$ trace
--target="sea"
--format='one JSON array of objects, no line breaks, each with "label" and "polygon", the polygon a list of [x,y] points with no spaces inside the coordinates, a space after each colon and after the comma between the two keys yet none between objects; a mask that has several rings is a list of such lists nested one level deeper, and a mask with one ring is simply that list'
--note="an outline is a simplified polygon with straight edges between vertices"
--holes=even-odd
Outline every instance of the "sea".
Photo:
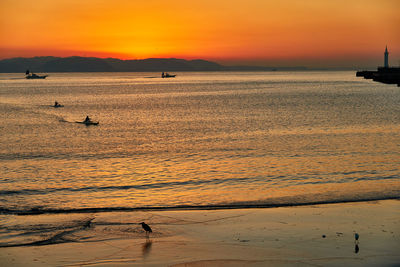
[{"label": "sea", "polygon": [[[67,235],[72,228],[91,221],[101,214],[157,210],[257,208],[392,199],[400,199],[400,89],[395,85],[387,85],[356,77],[354,71],[262,71],[256,72],[177,72],[175,78],[161,78],[160,73],[50,73],[46,79],[28,80],[20,73],[0,74],[0,242],[0,246],[12,246],[66,242],[59,234],[62,228]],[[81,123],[87,116],[100,124],[87,126]],[[45,222],[32,223],[29,218],[38,218],[46,217]],[[77,216],[66,227],[65,221],[71,216]],[[53,108],[55,100],[63,107]]]}]

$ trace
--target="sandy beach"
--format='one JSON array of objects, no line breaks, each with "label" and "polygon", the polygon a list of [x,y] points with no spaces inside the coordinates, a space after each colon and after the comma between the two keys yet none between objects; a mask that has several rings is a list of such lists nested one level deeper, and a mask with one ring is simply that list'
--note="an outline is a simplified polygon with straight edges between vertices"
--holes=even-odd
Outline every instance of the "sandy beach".
[{"label": "sandy beach", "polygon": [[[0,266],[118,266],[122,265],[149,266],[336,266],[394,266],[400,263],[400,215],[400,201],[396,200],[381,201],[258,209],[162,211],[140,212],[115,212],[111,214],[90,214],[94,219],[90,228],[83,228],[70,234],[64,233],[55,244],[45,244],[0,248]],[[37,225],[58,216],[61,221],[74,216],[83,217],[88,214],[69,215],[59,215],[15,216],[16,222]],[[154,230],[148,239],[137,222],[146,221]],[[354,237],[356,232],[360,237],[357,243]],[[81,241],[73,242],[79,236]]]},{"label": "sandy beach", "polygon": [[275,266],[400,267],[400,0],[292,1],[158,0],[142,1],[114,0],[56,1],[0,0],[0,189],[0,267],[154,266],[177,267]]}]

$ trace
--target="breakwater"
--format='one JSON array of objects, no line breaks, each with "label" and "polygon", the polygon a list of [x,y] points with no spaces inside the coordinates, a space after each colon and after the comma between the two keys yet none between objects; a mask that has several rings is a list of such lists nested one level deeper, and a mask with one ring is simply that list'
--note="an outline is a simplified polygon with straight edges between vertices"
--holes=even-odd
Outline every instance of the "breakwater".
[{"label": "breakwater", "polygon": [[357,77],[363,77],[366,79],[371,79],[374,81],[389,84],[398,84],[396,85],[400,87],[400,67],[378,67],[376,71],[357,71],[356,74]]}]

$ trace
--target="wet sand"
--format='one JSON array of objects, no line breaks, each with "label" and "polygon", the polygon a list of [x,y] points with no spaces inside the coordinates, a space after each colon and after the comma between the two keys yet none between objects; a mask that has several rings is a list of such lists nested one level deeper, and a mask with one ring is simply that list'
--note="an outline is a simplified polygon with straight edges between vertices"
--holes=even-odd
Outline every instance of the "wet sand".
[{"label": "wet sand", "polygon": [[[395,266],[400,264],[400,200],[386,200],[382,201],[258,209],[162,211],[113,213],[109,214],[93,214],[94,219],[90,228],[85,228],[63,238],[69,242],[47,245],[24,246],[0,248],[0,266],[171,266],[294,266]],[[142,228],[136,222],[145,221],[154,229],[148,240]],[[354,233],[359,233],[360,239],[355,242]],[[125,224],[116,223],[122,221],[133,223]],[[107,224],[102,223],[107,217]],[[37,220],[41,217],[31,216]],[[74,242],[79,237],[80,242]]]}]

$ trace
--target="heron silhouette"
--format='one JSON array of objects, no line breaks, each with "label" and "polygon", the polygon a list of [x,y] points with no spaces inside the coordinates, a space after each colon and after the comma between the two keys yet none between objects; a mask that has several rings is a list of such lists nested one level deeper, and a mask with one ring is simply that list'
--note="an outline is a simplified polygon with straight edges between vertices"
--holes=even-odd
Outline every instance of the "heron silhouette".
[{"label": "heron silhouette", "polygon": [[151,227],[147,224],[143,222],[140,222],[142,223],[138,223],[142,225],[142,227],[146,232],[146,236],[148,236],[150,232],[151,234],[152,232],[152,231]]}]

